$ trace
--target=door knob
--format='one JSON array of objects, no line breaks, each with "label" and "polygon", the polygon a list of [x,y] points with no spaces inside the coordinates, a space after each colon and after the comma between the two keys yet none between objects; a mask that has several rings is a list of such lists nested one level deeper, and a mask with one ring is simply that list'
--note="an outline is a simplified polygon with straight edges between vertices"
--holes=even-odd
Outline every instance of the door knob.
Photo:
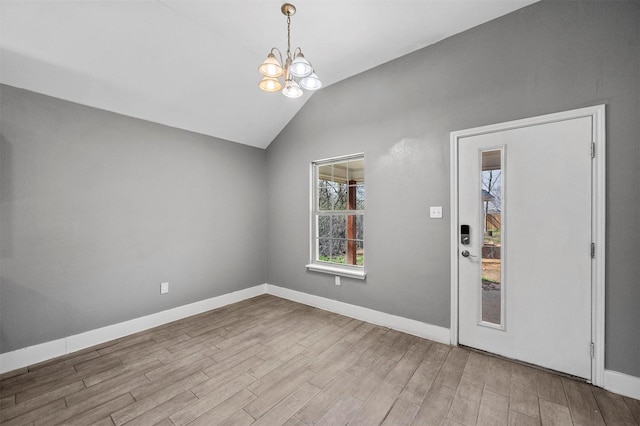
[{"label": "door knob", "polygon": [[476,256],[469,254],[471,253],[467,250],[463,250],[461,253],[462,256],[465,257],[476,257]]}]

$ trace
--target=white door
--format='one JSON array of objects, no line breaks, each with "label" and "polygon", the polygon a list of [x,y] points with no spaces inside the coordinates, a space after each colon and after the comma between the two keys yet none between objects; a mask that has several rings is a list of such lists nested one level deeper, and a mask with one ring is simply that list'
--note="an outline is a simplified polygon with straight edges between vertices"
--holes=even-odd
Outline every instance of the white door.
[{"label": "white door", "polygon": [[[458,342],[462,344],[591,380],[592,240],[592,117],[582,117],[458,138],[458,221],[460,228],[458,239]],[[468,241],[462,241],[468,228]]]}]

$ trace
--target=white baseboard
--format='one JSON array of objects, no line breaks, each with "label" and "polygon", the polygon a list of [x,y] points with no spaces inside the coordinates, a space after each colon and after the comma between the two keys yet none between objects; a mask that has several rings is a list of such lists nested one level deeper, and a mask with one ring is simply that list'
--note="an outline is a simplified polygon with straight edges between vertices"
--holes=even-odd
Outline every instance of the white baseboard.
[{"label": "white baseboard", "polygon": [[266,283],[267,293],[300,303],[343,315],[378,325],[390,328],[420,337],[446,344],[450,344],[450,330],[446,328],[366,308],[285,288]]},{"label": "white baseboard", "polygon": [[450,334],[448,329],[366,308],[268,284],[263,284],[246,289],[197,302],[127,321],[6,353],[0,354],[0,374],[22,368],[106,342],[204,312],[266,293],[354,318],[446,344],[450,343]]},{"label": "white baseboard", "polygon": [[10,352],[0,354],[0,374],[19,369],[66,354],[66,340],[63,338],[23,348]]},{"label": "white baseboard", "polygon": [[266,293],[266,283],[256,286],[204,300],[185,305],[142,317],[44,343],[16,350],[11,352],[0,354],[0,374],[22,368],[122,337],[194,315],[244,300]]},{"label": "white baseboard", "polygon": [[609,391],[632,398],[640,400],[640,377],[637,377],[625,374],[610,370],[604,370],[604,388]]},{"label": "white baseboard", "polygon": [[[262,284],[256,286],[127,321],[6,353],[0,354],[0,374],[19,369],[80,350],[194,315],[264,294],[268,294],[393,329],[424,338],[450,345],[450,329],[338,301],[269,284]],[[640,400],[640,378],[610,370],[604,370],[604,388],[615,393]]]}]

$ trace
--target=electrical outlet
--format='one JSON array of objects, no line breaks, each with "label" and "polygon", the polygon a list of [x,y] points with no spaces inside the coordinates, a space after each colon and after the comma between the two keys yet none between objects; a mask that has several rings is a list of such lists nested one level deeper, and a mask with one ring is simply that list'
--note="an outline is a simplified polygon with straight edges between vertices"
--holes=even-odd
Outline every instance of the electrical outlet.
[{"label": "electrical outlet", "polygon": [[164,282],[160,284],[160,294],[165,294],[169,292],[169,284],[168,282]]},{"label": "electrical outlet", "polygon": [[433,206],[431,207],[430,208],[430,218],[442,218],[443,216],[442,210],[442,206]]}]

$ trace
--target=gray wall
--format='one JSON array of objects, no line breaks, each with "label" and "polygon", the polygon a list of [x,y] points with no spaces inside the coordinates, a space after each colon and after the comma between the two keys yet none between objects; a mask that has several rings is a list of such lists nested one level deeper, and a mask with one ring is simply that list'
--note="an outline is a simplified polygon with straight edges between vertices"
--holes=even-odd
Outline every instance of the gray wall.
[{"label": "gray wall", "polygon": [[[640,263],[637,258],[640,240],[640,2],[586,2],[540,2],[317,92],[268,149],[268,282],[277,285],[449,328],[450,316],[450,284],[449,137],[450,131],[599,104],[607,104],[607,213],[606,368],[640,377]],[[331,275],[307,272],[309,215],[309,163],[314,160],[364,151],[366,166],[366,282],[344,279],[341,287],[334,286]],[[428,206],[444,205],[445,220],[429,219]]]},{"label": "gray wall", "polygon": [[[0,352],[7,352],[266,282],[446,327],[449,323],[449,133],[454,130],[598,104],[607,103],[607,216],[606,368],[640,377],[640,264],[637,252],[640,242],[640,10],[639,2],[561,2],[541,2],[329,87],[315,94],[271,146],[265,151],[129,118],[6,86],[0,88]],[[341,288],[333,285],[333,276],[307,272],[309,164],[313,160],[365,151],[367,188],[366,245],[367,281],[344,279]],[[444,205],[444,220],[428,220],[428,206]],[[159,296],[159,282],[170,281],[170,294]]]},{"label": "gray wall", "polygon": [[[266,155],[265,151],[102,111],[7,86],[0,86],[0,279],[0,352],[5,352],[108,325],[264,283],[266,279],[266,222],[264,212],[266,200]],[[159,286],[162,281],[170,282],[170,293],[159,295]]]}]

